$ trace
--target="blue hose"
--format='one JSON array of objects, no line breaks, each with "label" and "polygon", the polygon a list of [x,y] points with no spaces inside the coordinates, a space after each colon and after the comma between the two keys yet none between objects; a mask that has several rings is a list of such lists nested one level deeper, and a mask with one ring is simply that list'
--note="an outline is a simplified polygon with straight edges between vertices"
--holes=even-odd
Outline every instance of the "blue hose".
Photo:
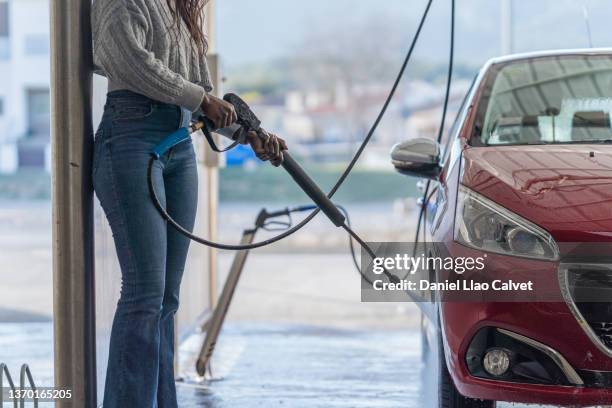
[{"label": "blue hose", "polygon": [[175,146],[190,139],[190,133],[188,127],[183,127],[174,132],[168,136],[163,140],[152,150],[150,154],[157,160],[162,156],[169,150]]}]

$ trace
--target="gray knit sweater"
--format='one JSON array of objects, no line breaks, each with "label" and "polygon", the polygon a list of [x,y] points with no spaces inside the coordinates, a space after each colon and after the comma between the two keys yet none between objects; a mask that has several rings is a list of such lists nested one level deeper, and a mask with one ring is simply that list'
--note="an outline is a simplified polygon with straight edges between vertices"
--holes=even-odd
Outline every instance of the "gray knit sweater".
[{"label": "gray knit sweater", "polygon": [[[183,22],[177,27],[173,20],[166,0],[94,0],[92,12],[92,24],[95,72],[107,77],[109,81],[109,91],[125,89],[139,93],[158,101],[178,105],[193,111],[198,109],[206,93],[212,90],[210,77],[206,59],[200,57]],[[175,40],[180,30],[179,41]]]}]

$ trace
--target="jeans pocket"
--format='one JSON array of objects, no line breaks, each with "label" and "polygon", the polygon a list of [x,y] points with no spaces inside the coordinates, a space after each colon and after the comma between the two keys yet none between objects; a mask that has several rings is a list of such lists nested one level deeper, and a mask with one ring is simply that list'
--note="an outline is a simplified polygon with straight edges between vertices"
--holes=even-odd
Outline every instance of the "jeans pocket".
[{"label": "jeans pocket", "polygon": [[144,103],[140,102],[139,103],[129,104],[119,104],[114,107],[112,117],[114,123],[121,122],[125,122],[142,120],[148,117],[153,114],[154,108],[154,104],[149,102]]}]

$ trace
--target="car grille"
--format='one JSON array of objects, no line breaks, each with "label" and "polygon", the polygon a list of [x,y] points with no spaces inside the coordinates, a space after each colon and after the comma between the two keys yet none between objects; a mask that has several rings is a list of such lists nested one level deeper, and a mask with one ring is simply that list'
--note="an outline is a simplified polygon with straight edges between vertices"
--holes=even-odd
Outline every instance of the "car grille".
[{"label": "car grille", "polygon": [[564,297],[578,321],[589,336],[601,350],[608,354],[612,354],[612,264],[561,264],[559,272],[560,282]]},{"label": "car grille", "polygon": [[606,346],[607,348],[612,350],[612,322],[590,322],[590,324],[596,334]]}]

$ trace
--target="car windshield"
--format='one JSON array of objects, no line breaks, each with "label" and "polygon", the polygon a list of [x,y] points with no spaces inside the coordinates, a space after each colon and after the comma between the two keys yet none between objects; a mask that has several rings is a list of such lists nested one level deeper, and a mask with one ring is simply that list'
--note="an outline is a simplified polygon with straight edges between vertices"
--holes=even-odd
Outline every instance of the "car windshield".
[{"label": "car windshield", "polygon": [[612,142],[612,131],[610,117],[612,110],[612,55],[567,55],[565,56],[541,57],[500,64],[493,67],[485,88],[477,119],[476,138],[482,145],[587,143],[596,142]]}]

